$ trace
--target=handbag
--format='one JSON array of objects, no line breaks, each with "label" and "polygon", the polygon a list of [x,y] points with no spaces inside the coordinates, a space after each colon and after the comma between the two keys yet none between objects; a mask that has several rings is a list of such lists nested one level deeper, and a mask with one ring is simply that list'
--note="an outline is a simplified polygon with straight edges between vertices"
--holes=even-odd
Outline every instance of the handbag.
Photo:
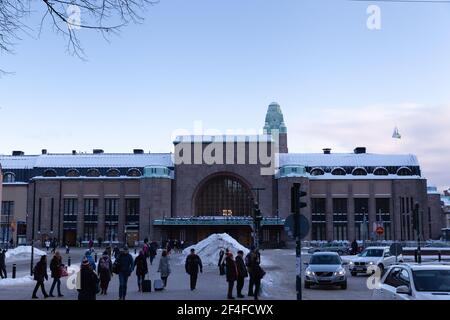
[{"label": "handbag", "polygon": [[59,269],[59,274],[61,278],[66,277],[70,276],[69,275],[67,269],[67,267],[65,266],[61,266]]}]

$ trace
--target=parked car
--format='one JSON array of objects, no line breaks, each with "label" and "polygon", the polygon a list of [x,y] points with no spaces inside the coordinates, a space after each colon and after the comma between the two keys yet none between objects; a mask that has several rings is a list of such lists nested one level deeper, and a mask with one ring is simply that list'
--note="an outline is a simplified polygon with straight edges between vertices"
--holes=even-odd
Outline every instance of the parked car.
[{"label": "parked car", "polygon": [[335,252],[339,254],[340,255],[346,255],[350,254],[351,248],[347,245],[343,243],[332,242],[330,243],[326,243],[319,246],[310,248],[308,251],[309,254],[313,254],[319,252]]},{"label": "parked car", "polygon": [[376,300],[450,300],[450,265],[428,264],[402,264],[390,267],[382,279],[379,287],[374,290],[372,298]]},{"label": "parked car", "polygon": [[352,276],[356,276],[360,273],[364,273],[367,274],[370,266],[379,266],[382,275],[386,269],[397,262],[403,262],[403,258],[400,254],[397,258],[390,254],[390,247],[368,247],[355,259],[349,262],[349,269]]},{"label": "parked car", "polygon": [[313,254],[305,272],[305,288],[308,289],[313,285],[339,285],[343,290],[347,289],[347,279],[346,272],[343,261],[337,253],[331,252],[321,252]]}]

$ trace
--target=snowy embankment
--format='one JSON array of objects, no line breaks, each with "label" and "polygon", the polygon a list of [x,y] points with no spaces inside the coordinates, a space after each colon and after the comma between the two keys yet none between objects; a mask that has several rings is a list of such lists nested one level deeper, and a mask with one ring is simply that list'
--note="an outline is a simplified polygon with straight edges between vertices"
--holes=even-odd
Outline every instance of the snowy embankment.
[{"label": "snowy embankment", "polygon": [[195,249],[197,254],[201,259],[204,266],[217,266],[218,264],[220,251],[223,250],[229,249],[232,254],[236,256],[238,251],[242,250],[244,252],[244,256],[249,253],[249,249],[243,246],[228,234],[224,233],[225,234],[214,234],[199,243],[184,250],[183,253],[186,257],[190,253],[191,249]]},{"label": "snowy embankment", "polygon": [[[12,262],[16,261],[27,260],[31,258],[31,254],[32,248],[31,246],[21,246],[14,249],[11,249],[7,251],[5,257],[7,262]],[[34,248],[34,258],[38,258],[42,256],[47,254],[43,251],[36,248]]]},{"label": "snowy embankment", "polygon": [[29,276],[26,276],[14,279],[9,278],[0,280],[0,288],[5,287],[14,286],[31,284],[34,283],[33,277],[28,275]]}]

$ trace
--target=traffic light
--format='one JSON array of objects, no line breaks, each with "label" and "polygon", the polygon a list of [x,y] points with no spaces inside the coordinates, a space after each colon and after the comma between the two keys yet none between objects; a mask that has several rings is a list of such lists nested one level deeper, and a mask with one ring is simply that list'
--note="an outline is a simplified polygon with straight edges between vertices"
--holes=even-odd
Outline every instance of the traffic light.
[{"label": "traffic light", "polygon": [[301,184],[297,183],[293,183],[295,184],[291,190],[291,212],[294,213],[300,213],[300,209],[307,207],[307,203],[301,201],[301,198],[305,197],[309,194],[305,193],[307,192],[301,191]]}]

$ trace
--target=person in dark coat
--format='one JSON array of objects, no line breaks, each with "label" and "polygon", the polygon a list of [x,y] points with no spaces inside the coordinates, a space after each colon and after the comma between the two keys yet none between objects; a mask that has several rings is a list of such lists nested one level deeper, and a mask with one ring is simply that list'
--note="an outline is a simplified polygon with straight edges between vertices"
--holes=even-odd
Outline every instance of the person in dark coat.
[{"label": "person in dark coat", "polygon": [[33,291],[32,299],[38,299],[37,295],[36,295],[39,288],[41,288],[42,294],[43,294],[45,299],[49,297],[45,290],[44,281],[48,280],[47,267],[47,259],[46,255],[45,255],[40,258],[40,260],[35,266],[33,271],[34,275],[34,280],[36,281],[36,285]]},{"label": "person in dark coat", "polygon": [[248,276],[248,272],[244,262],[244,253],[243,251],[239,251],[237,256],[235,260],[237,268],[238,275],[237,276],[237,297],[241,299],[246,297],[242,294],[242,289],[244,288],[245,280]]},{"label": "person in dark coat", "polygon": [[129,254],[129,250],[126,246],[119,256],[118,258],[119,268],[119,299],[121,300],[125,300],[127,292],[127,285],[128,279],[130,276],[134,268],[133,263],[133,259],[131,255]]},{"label": "person in dark coat", "polygon": [[116,260],[119,258],[120,254],[120,249],[116,246],[115,248],[114,246],[113,255]]},{"label": "person in dark coat", "polygon": [[53,278],[53,282],[50,291],[49,295],[50,297],[54,297],[53,292],[56,285],[58,293],[58,297],[64,297],[61,293],[61,270],[64,266],[62,262],[62,258],[59,252],[57,251],[51,261],[50,264],[51,277]]},{"label": "person in dark coat", "polygon": [[191,253],[188,256],[186,260],[185,267],[186,273],[190,275],[190,285],[191,291],[194,291],[196,288],[198,277],[198,272],[203,273],[203,267],[202,262],[199,256],[195,253],[195,249],[191,249]]},{"label": "person in dark coat", "polygon": [[259,251],[257,251],[255,246],[252,246],[251,249],[250,253],[246,256],[245,261],[245,263],[247,267],[248,273],[250,277],[249,284],[249,290],[248,295],[249,297],[253,297],[255,296],[254,291],[256,284],[255,286],[255,282],[254,275],[258,273],[256,273],[252,270],[255,265],[259,265],[260,263],[260,256]]},{"label": "person in dark coat", "polygon": [[223,250],[221,250],[219,254],[219,260],[218,264],[219,270],[221,276],[225,275],[225,266],[223,262],[224,262],[225,255],[225,251]]},{"label": "person in dark coat", "polygon": [[97,271],[100,278],[100,286],[101,290],[100,295],[107,295],[107,291],[109,286],[109,284],[113,275],[112,270],[112,262],[110,257],[107,251],[105,251],[99,261],[98,265],[98,269]]},{"label": "person in dark coat", "polygon": [[87,258],[84,258],[82,262],[79,274],[77,280],[78,300],[82,301],[91,300],[96,300],[98,278],[96,274],[92,268]]},{"label": "person in dark coat", "polygon": [[55,254],[56,253],[57,245],[58,247],[58,242],[56,238],[54,238],[52,242],[52,249],[51,253]]},{"label": "person in dark coat", "polygon": [[134,267],[136,268],[136,272],[138,287],[138,291],[142,293],[142,284],[146,275],[147,273],[148,275],[148,267],[147,260],[145,256],[143,251],[141,250],[139,254],[136,258],[134,262]]},{"label": "person in dark coat", "polygon": [[234,285],[237,279],[238,273],[236,263],[234,259],[233,255],[230,251],[225,259],[226,269],[226,277],[228,284],[228,299],[230,300],[234,300],[233,293]]},{"label": "person in dark coat", "polygon": [[2,279],[3,279],[7,278],[6,263],[6,250],[0,250],[0,275]]},{"label": "person in dark coat", "polygon": [[250,276],[253,280],[254,288],[253,295],[255,300],[259,300],[259,296],[261,287],[261,281],[265,275],[265,271],[261,268],[260,264],[261,260],[259,250],[256,249],[251,256],[251,271],[249,271]]},{"label": "person in dark coat", "polygon": [[149,247],[149,250],[150,264],[153,265],[153,262],[155,258],[157,255],[158,247],[158,243],[154,241],[153,240]]},{"label": "person in dark coat", "polygon": [[352,250],[352,254],[355,255],[357,255],[359,250],[359,246],[357,241],[356,239],[352,242],[351,246]]}]

